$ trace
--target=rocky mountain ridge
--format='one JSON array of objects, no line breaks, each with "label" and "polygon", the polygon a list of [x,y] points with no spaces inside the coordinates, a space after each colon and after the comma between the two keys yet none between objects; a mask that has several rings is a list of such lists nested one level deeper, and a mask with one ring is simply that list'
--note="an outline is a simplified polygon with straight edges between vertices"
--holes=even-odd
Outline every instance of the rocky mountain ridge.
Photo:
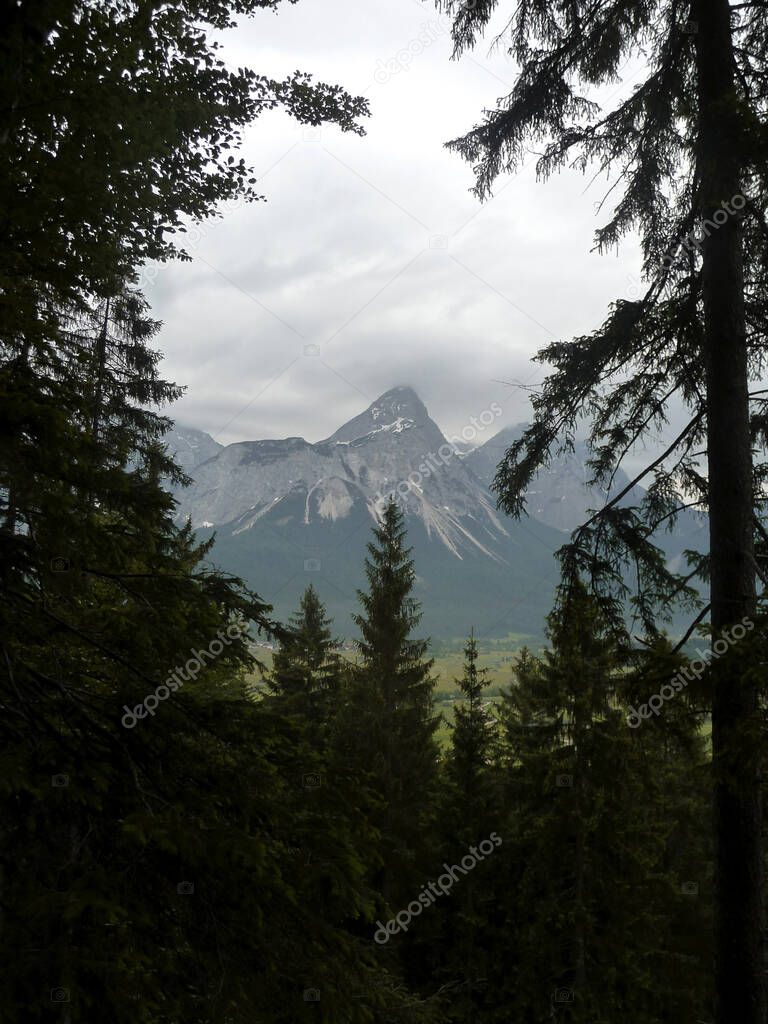
[{"label": "rocky mountain ridge", "polygon": [[[432,420],[420,399],[409,387],[398,387],[384,394],[378,400],[323,441],[311,443],[299,437],[235,443],[222,448],[194,467],[195,484],[178,493],[180,521],[188,517],[196,528],[230,524],[235,532],[247,530],[269,513],[280,514],[280,505],[302,497],[304,522],[345,520],[355,505],[363,504],[374,521],[386,496],[394,492],[410,517],[418,518],[428,533],[460,559],[469,544],[494,559],[493,541],[507,535],[506,526],[486,488]],[[177,428],[176,437],[184,436],[181,428]]]},{"label": "rocky mountain ridge", "polygon": [[[323,441],[312,443],[300,437],[238,442],[223,447],[203,432],[177,426],[168,442],[194,483],[176,493],[179,523],[189,520],[202,536],[217,535],[211,561],[243,578],[285,618],[294,610],[308,581],[316,585],[343,635],[363,580],[364,549],[387,497],[393,493],[404,509],[416,568],[416,597],[423,603],[425,632],[441,637],[459,638],[473,625],[480,635],[540,637],[559,575],[554,554],[588,509],[602,506],[608,495],[585,486],[584,452],[559,460],[536,478],[529,494],[529,518],[516,522],[498,511],[489,488],[498,460],[523,427],[505,427],[473,450],[447,440],[411,387],[391,389]],[[670,559],[679,561],[701,521],[693,519],[666,545]],[[617,477],[617,489],[627,480]]]}]

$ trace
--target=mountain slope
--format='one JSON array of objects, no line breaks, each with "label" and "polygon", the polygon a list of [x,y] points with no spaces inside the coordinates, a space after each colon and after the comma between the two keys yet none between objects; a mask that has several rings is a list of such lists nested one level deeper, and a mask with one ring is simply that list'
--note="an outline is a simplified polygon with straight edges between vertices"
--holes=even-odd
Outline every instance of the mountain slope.
[{"label": "mountain slope", "polygon": [[194,485],[179,494],[181,518],[190,518],[194,527],[233,523],[238,532],[250,528],[289,495],[304,495],[303,522],[346,520],[355,504],[363,503],[374,523],[377,504],[396,491],[409,517],[419,519],[429,535],[460,558],[473,549],[496,559],[492,546],[507,534],[507,526],[495,509],[493,499],[455,452],[413,391],[408,388],[395,388],[324,441],[312,444],[299,437],[232,444],[196,468]]},{"label": "mountain slope", "polygon": [[[537,475],[527,493],[527,511],[530,516],[568,534],[588,520],[594,510],[601,508],[610,498],[605,488],[588,487],[587,482],[591,474],[587,464],[589,453],[585,444],[577,443],[572,454],[555,459],[548,468]],[[706,550],[708,525],[707,517],[699,512],[684,509],[671,531],[660,531],[655,540],[665,553],[673,570],[685,571],[685,560],[682,553],[687,549]],[[490,489],[499,463],[513,442],[523,434],[526,423],[501,429],[483,445],[466,454],[465,461],[486,487]],[[635,485],[622,500],[621,505],[639,505],[646,493],[642,487]],[[618,494],[630,481],[620,468],[616,473],[611,495]]]},{"label": "mountain slope", "polygon": [[365,549],[383,501],[393,492],[404,508],[417,571],[416,595],[424,602],[424,630],[436,636],[462,636],[472,624],[482,634],[539,633],[551,603],[557,570],[553,555],[563,536],[542,523],[515,523],[496,511],[493,498],[435,424],[417,395],[408,387],[392,389],[326,439],[313,444],[299,437],[236,443],[223,448],[194,468],[195,484],[177,493],[179,522],[188,519],[206,535],[215,528],[217,539],[211,560],[243,577],[285,617],[296,605],[305,586],[313,581],[336,618],[339,633],[350,633],[349,616],[356,606],[355,590],[362,585]]},{"label": "mountain slope", "polygon": [[[558,573],[552,550],[563,537],[540,523],[511,524],[509,535],[495,549],[496,558],[468,551],[459,559],[429,533],[419,517],[407,516],[408,542],[412,548],[416,569],[415,597],[422,603],[423,617],[419,633],[440,638],[462,638],[473,624],[479,636],[501,637],[511,633],[540,637],[545,616],[551,605]],[[367,505],[356,503],[344,519],[304,521],[304,495],[296,493],[287,496],[245,531],[219,527],[211,561],[244,577],[263,597],[273,603],[278,617],[285,620],[298,604],[299,597],[309,583],[313,583],[334,618],[336,633],[348,637],[354,634],[349,615],[357,609],[356,591],[365,587],[363,563],[373,524]]]},{"label": "mountain slope", "polygon": [[[274,607],[278,618],[287,619],[309,582],[313,582],[336,620],[337,634],[352,635],[350,616],[357,608],[356,590],[364,585],[362,559],[386,497],[394,493],[403,507],[417,575],[415,594],[424,607],[423,633],[444,639],[464,636],[472,625],[480,637],[513,634],[541,637],[559,575],[554,553],[567,540],[567,532],[584,519],[587,508],[603,505],[606,495],[585,488],[584,452],[539,474],[529,496],[531,517],[517,522],[498,512],[487,486],[503,453],[522,428],[505,428],[483,446],[467,453],[448,442],[414,391],[402,386],[388,392],[322,442],[311,443],[300,437],[243,442],[222,447],[202,432],[177,427],[172,439],[195,483],[177,493],[179,523],[188,519],[203,536],[217,535],[210,561],[243,578]],[[681,527],[661,541],[669,559],[680,565],[683,548],[699,546],[706,521],[687,512]],[[643,492],[637,487],[630,497],[637,501]]]},{"label": "mountain slope", "polygon": [[[607,491],[588,487],[589,471],[587,465],[588,452],[585,444],[577,444],[573,454],[556,459],[545,472],[539,473],[527,495],[529,515],[559,530],[569,533],[589,517],[589,510],[601,507],[607,501]],[[527,425],[520,424],[504,428],[482,445],[468,453],[465,458],[467,464],[489,490],[499,463],[511,445],[521,436]],[[620,470],[616,475],[614,493],[622,489],[628,482],[626,474]]]},{"label": "mountain slope", "polygon": [[165,442],[169,452],[185,472],[189,474],[198,466],[209,459],[214,457],[224,448],[208,434],[197,429],[176,424],[173,429],[165,435]]}]

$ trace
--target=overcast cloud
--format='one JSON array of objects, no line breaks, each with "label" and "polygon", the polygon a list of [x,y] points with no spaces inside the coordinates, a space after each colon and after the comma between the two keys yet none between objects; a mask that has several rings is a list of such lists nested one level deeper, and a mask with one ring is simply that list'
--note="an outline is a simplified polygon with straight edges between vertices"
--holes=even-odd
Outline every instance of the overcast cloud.
[{"label": "overcast cloud", "polygon": [[[179,422],[203,428],[222,442],[293,435],[320,440],[392,386],[414,386],[443,430],[454,433],[495,400],[504,407],[503,424],[529,418],[527,391],[498,381],[538,382],[544,371],[530,357],[552,339],[588,332],[602,321],[612,298],[631,296],[637,284],[639,252],[632,239],[615,255],[590,253],[598,220],[595,208],[607,185],[572,171],[537,184],[532,156],[519,174],[499,180],[494,198],[482,206],[470,193],[472,169],[442,144],[472,127],[485,108],[511,89],[515,69],[504,53],[481,48],[472,56],[453,63],[447,23],[434,9],[415,0],[367,1],[328,0],[320,7],[304,2],[244,22],[223,37],[227,62],[281,77],[298,68],[370,98],[371,113],[365,138],[341,134],[336,128],[305,129],[277,110],[262,117],[248,131],[242,155],[255,167],[268,202],[226,210],[222,219],[207,222],[189,249],[194,262],[163,267],[145,290],[164,325],[161,339],[166,375],[189,388],[172,412]],[[386,65],[426,31],[430,44],[386,82]],[[628,67],[614,91],[613,102],[631,89],[638,70]]]}]

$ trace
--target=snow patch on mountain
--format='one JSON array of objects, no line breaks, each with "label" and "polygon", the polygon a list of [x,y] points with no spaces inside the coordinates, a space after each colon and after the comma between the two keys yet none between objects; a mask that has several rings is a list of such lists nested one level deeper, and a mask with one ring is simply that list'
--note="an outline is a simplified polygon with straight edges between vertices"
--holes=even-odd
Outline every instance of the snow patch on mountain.
[{"label": "snow patch on mountain", "polygon": [[[196,529],[206,523],[230,529],[233,535],[249,529],[291,495],[300,497],[303,508],[302,522],[306,527],[315,522],[337,523],[350,517],[357,506],[363,507],[372,521],[379,521],[382,509],[380,498],[394,492],[403,481],[412,480],[397,496],[407,515],[419,518],[429,535],[459,559],[468,548],[497,560],[493,545],[508,534],[489,494],[461,458],[439,460],[436,453],[448,443],[416,394],[408,387],[393,388],[326,440],[313,444],[295,436],[281,440],[260,440],[229,445],[195,468],[193,486],[177,492],[179,522],[189,520]],[[415,475],[429,455],[433,458],[429,473]]]}]

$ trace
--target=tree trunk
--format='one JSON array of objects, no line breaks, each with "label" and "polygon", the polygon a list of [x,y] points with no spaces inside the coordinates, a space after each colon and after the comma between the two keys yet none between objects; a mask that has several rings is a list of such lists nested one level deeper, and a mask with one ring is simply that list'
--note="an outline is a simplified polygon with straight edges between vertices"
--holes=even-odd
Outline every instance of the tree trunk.
[{"label": "tree trunk", "polygon": [[[713,215],[740,194],[741,178],[733,48],[728,0],[696,0],[693,8],[699,100],[699,147],[697,155],[699,206],[704,224],[703,285],[713,641],[728,626],[755,614],[755,585],[752,520],[753,506],[742,241],[738,214]],[[757,687],[742,678],[737,668],[713,664],[712,742],[713,748],[715,836],[715,980],[717,1024],[765,1024],[766,1009],[763,970],[763,864],[759,756],[753,736],[757,707]]]},{"label": "tree trunk", "polygon": [[92,438],[94,446],[98,445],[102,414],[102,409],[104,386],[104,381],[106,370],[106,358],[110,310],[110,299],[107,297],[105,304],[105,312],[102,326],[96,341],[95,352],[95,371],[94,394],[92,416]]}]

